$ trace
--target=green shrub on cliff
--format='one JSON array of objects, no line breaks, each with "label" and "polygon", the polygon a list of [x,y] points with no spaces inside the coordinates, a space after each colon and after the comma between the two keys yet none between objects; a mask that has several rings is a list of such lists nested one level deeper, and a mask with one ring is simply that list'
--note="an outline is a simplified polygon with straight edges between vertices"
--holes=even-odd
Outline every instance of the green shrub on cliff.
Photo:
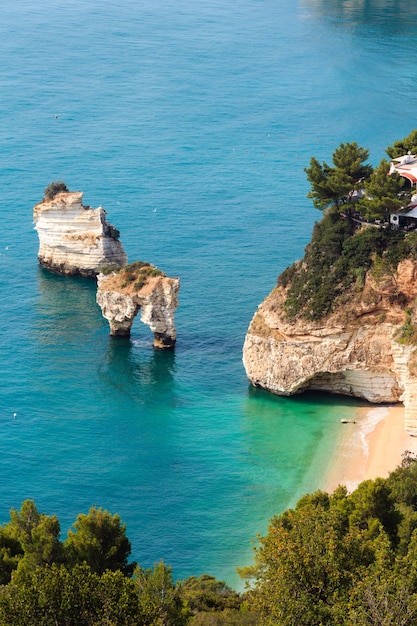
[{"label": "green shrub on cliff", "polygon": [[322,210],[332,206],[337,208],[341,207],[358,182],[364,178],[369,177],[373,169],[371,165],[363,163],[369,158],[369,151],[357,145],[357,142],[342,144],[332,154],[332,167],[323,161],[322,165],[315,157],[311,158],[309,167],[304,169],[311,184],[311,190],[307,196],[313,200],[314,207]]},{"label": "green shrub on cliff", "polygon": [[417,154],[417,130],[413,130],[408,136],[401,140],[395,141],[393,145],[388,147],[386,150],[386,152],[391,159],[401,157],[409,152],[412,154]]},{"label": "green shrub on cliff", "polygon": [[408,235],[402,231],[395,231],[368,227],[356,232],[353,222],[341,218],[336,210],[330,210],[319,223],[315,225],[311,242],[306,248],[304,258],[283,272],[278,279],[278,286],[288,287],[285,309],[288,317],[293,318],[299,315],[306,319],[318,320],[332,312],[337,300],[346,290],[363,287],[364,273],[372,267],[375,257],[384,258],[395,269],[399,261],[409,256],[415,256],[417,248],[416,237]]}]

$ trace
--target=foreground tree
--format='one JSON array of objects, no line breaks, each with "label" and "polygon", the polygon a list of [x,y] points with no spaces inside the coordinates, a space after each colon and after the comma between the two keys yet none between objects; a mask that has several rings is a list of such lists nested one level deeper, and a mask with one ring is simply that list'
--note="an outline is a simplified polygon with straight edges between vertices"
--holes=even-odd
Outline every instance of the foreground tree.
[{"label": "foreground tree", "polygon": [[5,585],[10,582],[12,574],[17,568],[20,560],[23,558],[24,554],[23,549],[20,543],[16,538],[12,537],[9,531],[4,528],[0,528],[0,585]]},{"label": "foreground tree", "polygon": [[79,563],[85,562],[90,566],[93,572],[101,574],[106,570],[120,570],[127,575],[131,575],[135,567],[135,563],[128,564],[128,558],[131,552],[131,545],[126,535],[126,527],[117,514],[113,515],[100,508],[92,507],[87,514],[79,514],[73,526],[73,530],[69,530],[67,540],[63,543],[70,562]]},{"label": "foreground tree", "polygon": [[364,573],[361,579],[352,592],[347,608],[349,618],[351,626],[415,626],[417,619],[416,549],[417,539],[417,534],[409,544],[407,554],[403,556],[394,553],[388,540],[380,541],[378,548],[375,552],[375,561]]},{"label": "foreground tree", "polygon": [[340,487],[331,495],[319,492],[303,497],[294,509],[272,519],[268,534],[260,539],[254,566],[242,572],[251,582],[248,594],[250,604],[258,609],[261,615],[260,624],[287,626],[321,626],[325,625],[352,626],[414,626],[417,622],[417,530],[415,526],[417,507],[417,457],[407,453],[403,459],[402,465],[386,479],[363,482],[351,495]]},{"label": "foreground tree", "polygon": [[[60,524],[56,515],[50,516],[39,512],[33,500],[25,500],[19,512],[13,509],[10,513],[11,521],[3,528],[3,536],[20,544],[21,558],[15,559],[19,572],[30,571],[39,566],[62,562],[63,556],[62,545],[59,538],[60,534]],[[19,551],[15,549],[15,557],[18,556]]]},{"label": "foreground tree", "polygon": [[217,580],[215,577],[205,574],[199,577],[192,576],[182,582],[182,589],[190,607],[195,613],[200,612],[210,612],[227,609],[239,609],[242,602],[241,596],[227,585],[225,582]]},{"label": "foreground tree", "polygon": [[20,576],[6,587],[0,588],[0,626],[120,626],[130,626],[144,623],[133,581],[119,572],[106,572],[100,576],[92,571],[88,564],[76,565],[71,571],[62,565],[53,564],[52,566],[39,567]]},{"label": "foreground tree", "polygon": [[[400,518],[391,501],[389,489],[385,482],[380,479],[366,483],[350,496],[340,487],[332,496],[319,492],[305,497],[298,503],[297,507],[272,520],[267,536],[260,539],[260,544],[255,556],[255,566],[243,571],[244,576],[252,579],[252,590],[249,595],[252,605],[260,611],[264,624],[278,624],[282,626],[305,626],[366,624],[361,621],[367,610],[368,602],[372,603],[369,593],[370,588],[375,589],[375,599],[379,594],[382,598],[393,581],[388,577],[395,559],[396,531]],[[390,610],[394,615],[401,605],[399,600],[397,608],[392,601]],[[398,589],[405,591],[406,587],[400,585]],[[380,578],[384,571],[388,576]]]},{"label": "foreground tree", "polygon": [[188,621],[190,616],[190,612],[184,600],[182,590],[179,584],[174,582],[172,576],[172,568],[166,566],[162,561],[150,569],[145,569],[137,567],[134,573],[135,586],[138,594],[141,611],[144,616],[143,626],[184,626]]}]

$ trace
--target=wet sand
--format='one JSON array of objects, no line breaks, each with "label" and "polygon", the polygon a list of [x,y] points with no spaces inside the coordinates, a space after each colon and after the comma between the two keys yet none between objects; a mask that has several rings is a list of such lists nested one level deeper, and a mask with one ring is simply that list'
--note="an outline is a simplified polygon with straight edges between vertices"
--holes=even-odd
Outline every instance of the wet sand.
[{"label": "wet sand", "polygon": [[358,409],[354,417],[355,423],[339,424],[344,429],[335,454],[335,458],[325,482],[325,490],[331,492],[339,485],[345,485],[350,492],[356,488],[361,481],[378,477],[385,477],[400,464],[403,453],[407,450],[417,454],[417,437],[410,436],[404,429],[404,409],[402,404],[387,406],[363,408]]}]

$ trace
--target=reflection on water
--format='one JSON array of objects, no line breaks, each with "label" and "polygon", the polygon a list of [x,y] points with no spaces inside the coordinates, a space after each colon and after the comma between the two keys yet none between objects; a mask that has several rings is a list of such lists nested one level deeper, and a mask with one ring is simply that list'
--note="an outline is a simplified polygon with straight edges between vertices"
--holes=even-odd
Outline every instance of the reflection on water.
[{"label": "reflection on water", "polygon": [[304,7],[321,17],[330,17],[337,20],[340,25],[348,25],[363,24],[380,29],[386,30],[392,33],[412,33],[415,29],[417,18],[417,3],[407,0],[303,0]]},{"label": "reflection on water", "polygon": [[119,393],[134,400],[149,404],[159,403],[163,398],[166,407],[175,405],[174,377],[176,372],[175,351],[171,350],[165,351],[156,349],[142,341],[133,341],[129,338],[119,338],[109,337],[107,351],[99,367],[99,379],[108,392],[110,388],[112,393]]},{"label": "reflection on water", "polygon": [[55,344],[59,342],[74,343],[85,340],[88,335],[104,325],[99,308],[95,301],[96,289],[96,284],[95,280],[78,277],[57,276],[42,268],[38,269],[38,299],[35,303],[35,310],[37,314],[34,319],[34,331],[35,337],[42,345]]}]

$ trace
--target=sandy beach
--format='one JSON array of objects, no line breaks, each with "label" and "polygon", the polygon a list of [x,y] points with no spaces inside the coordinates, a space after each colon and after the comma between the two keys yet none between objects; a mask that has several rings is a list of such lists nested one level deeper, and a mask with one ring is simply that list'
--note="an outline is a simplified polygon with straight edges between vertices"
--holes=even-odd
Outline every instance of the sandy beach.
[{"label": "sandy beach", "polygon": [[387,406],[359,408],[353,418],[356,423],[348,423],[339,425],[343,430],[326,482],[326,491],[332,492],[339,485],[345,485],[349,491],[354,490],[361,481],[378,477],[385,477],[401,463],[401,457],[406,450],[417,454],[417,437],[410,436],[404,429],[404,407],[400,404]]}]

